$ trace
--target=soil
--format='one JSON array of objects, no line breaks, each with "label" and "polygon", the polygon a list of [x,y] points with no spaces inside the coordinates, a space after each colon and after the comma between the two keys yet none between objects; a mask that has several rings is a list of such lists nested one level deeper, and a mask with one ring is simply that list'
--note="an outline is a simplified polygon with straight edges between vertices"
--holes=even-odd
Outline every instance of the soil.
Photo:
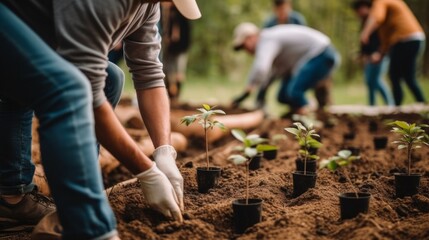
[{"label": "soil", "polygon": [[[122,239],[313,239],[429,239],[429,147],[424,147],[414,152],[413,172],[423,173],[419,194],[401,199],[394,197],[394,172],[405,172],[406,160],[405,151],[399,151],[390,142],[396,138],[384,124],[384,120],[391,119],[414,121],[423,121],[419,114],[391,114],[374,117],[351,115],[332,115],[318,116],[326,122],[336,119],[334,127],[322,126],[318,130],[322,137],[323,147],[318,151],[321,159],[328,158],[345,147],[357,147],[362,158],[349,167],[350,176],[355,186],[361,191],[371,193],[370,208],[369,212],[349,220],[341,220],[339,216],[339,193],[352,191],[353,187],[346,181],[341,171],[331,172],[325,169],[318,170],[316,187],[296,198],[292,197],[292,173],[295,169],[298,146],[294,139],[282,129],[292,125],[291,119],[268,119],[257,129],[251,132],[272,138],[280,134],[289,137],[277,143],[279,150],[276,160],[261,160],[261,169],[250,172],[250,197],[263,199],[263,207],[262,222],[250,228],[243,235],[237,235],[232,232],[232,201],[245,196],[245,181],[244,168],[232,165],[227,159],[238,142],[229,137],[212,144],[210,152],[212,160],[211,165],[223,167],[218,187],[205,194],[197,193],[196,168],[205,164],[203,139],[189,139],[191,143],[188,151],[179,155],[177,162],[185,180],[185,207],[183,223],[169,221],[147,206],[136,183],[123,186],[114,184],[132,177],[122,166],[105,176],[105,187],[114,186],[108,197],[117,217],[119,234]],[[389,143],[386,149],[374,150],[373,139],[375,135],[388,135]],[[351,131],[357,134],[353,140],[344,141],[343,135]],[[369,121],[378,122],[377,132],[369,132]],[[20,235],[8,239],[28,239],[27,235]]]}]

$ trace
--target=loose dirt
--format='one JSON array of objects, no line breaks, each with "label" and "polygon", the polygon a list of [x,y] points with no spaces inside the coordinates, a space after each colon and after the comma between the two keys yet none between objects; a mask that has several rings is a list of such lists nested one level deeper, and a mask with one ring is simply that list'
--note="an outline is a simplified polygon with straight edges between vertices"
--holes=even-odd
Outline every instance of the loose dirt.
[{"label": "loose dirt", "polygon": [[[318,170],[316,187],[296,198],[292,197],[292,173],[295,169],[295,162],[298,146],[294,139],[282,129],[291,126],[292,121],[288,119],[268,119],[258,128],[251,131],[273,139],[280,135],[286,135],[288,139],[282,139],[277,144],[280,148],[277,158],[271,161],[263,160],[260,169],[250,173],[250,197],[264,199],[263,207],[262,222],[250,228],[243,235],[235,235],[232,231],[232,211],[231,202],[237,198],[243,198],[245,193],[245,181],[244,168],[232,165],[227,158],[239,143],[230,136],[212,144],[210,152],[212,164],[223,168],[218,187],[205,194],[197,193],[196,176],[196,167],[204,165],[203,139],[190,139],[189,150],[179,155],[177,163],[185,181],[185,207],[183,224],[169,221],[148,207],[136,183],[123,186],[114,184],[132,177],[122,166],[105,176],[105,187],[114,186],[108,197],[117,217],[119,234],[122,239],[291,239],[319,239],[323,240],[334,239],[429,239],[429,148],[425,147],[416,151],[413,155],[414,159],[413,171],[424,174],[421,182],[420,193],[412,197],[398,199],[394,197],[394,172],[405,171],[406,155],[404,151],[399,151],[390,142],[396,138],[383,123],[388,119],[398,119],[410,121],[423,121],[421,116],[416,114],[391,114],[376,117],[370,117],[355,115],[325,115],[319,117],[325,122],[334,122],[333,128],[323,125],[317,129],[322,137],[323,147],[318,151],[321,159],[335,155],[338,150],[351,145],[360,149],[361,159],[349,168],[352,180],[359,190],[372,193],[369,214],[362,214],[352,220],[340,220],[338,193],[350,192],[352,188],[340,172],[330,172],[326,169]],[[373,137],[377,135],[388,135],[389,143],[386,149],[374,150]],[[356,139],[345,142],[342,136],[352,129],[356,134]],[[372,133],[368,131],[370,121],[376,121],[379,130]],[[20,235],[8,239],[28,239],[28,235]]]}]

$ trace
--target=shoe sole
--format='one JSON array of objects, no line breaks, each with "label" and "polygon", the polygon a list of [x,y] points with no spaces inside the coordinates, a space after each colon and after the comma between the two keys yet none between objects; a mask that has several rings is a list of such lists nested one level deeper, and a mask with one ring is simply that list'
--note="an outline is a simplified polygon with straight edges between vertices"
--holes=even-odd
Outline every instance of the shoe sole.
[{"label": "shoe sole", "polygon": [[36,225],[32,224],[23,224],[18,221],[12,219],[6,218],[1,218],[0,216],[0,237],[4,237],[3,236],[12,234],[18,232],[31,231],[34,227]]}]

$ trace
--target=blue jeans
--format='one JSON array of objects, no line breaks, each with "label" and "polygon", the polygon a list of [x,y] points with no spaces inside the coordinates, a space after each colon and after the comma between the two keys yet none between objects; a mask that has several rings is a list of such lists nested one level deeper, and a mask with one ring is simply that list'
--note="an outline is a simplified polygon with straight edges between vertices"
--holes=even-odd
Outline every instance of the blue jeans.
[{"label": "blue jeans", "polygon": [[403,92],[401,84],[403,79],[409,88],[414,97],[417,102],[426,102],[425,98],[416,78],[416,74],[417,60],[419,56],[423,51],[425,41],[417,40],[412,40],[414,41],[400,42],[394,45],[391,49],[389,53],[390,61],[389,76],[392,84],[392,89],[395,102],[398,106],[402,104],[403,96]]},{"label": "blue jeans", "polygon": [[376,102],[376,92],[379,91],[382,96],[384,101],[386,105],[394,105],[394,101],[389,89],[388,88],[383,79],[383,76],[386,71],[389,62],[389,58],[385,58],[379,63],[369,63],[365,64],[365,75],[366,83],[368,88],[369,100],[369,105],[374,106]]},{"label": "blue jeans", "polygon": [[44,168],[57,208],[60,221],[64,229],[62,235],[64,239],[89,239],[98,238],[103,239],[116,234],[116,220],[103,191],[102,178],[97,156],[91,93],[89,81],[79,70],[59,56],[47,45],[24,23],[0,2],[0,82],[0,194],[14,194],[30,192],[33,188],[32,181],[34,167],[31,162],[31,119],[34,112],[39,121],[39,136]]},{"label": "blue jeans", "polygon": [[303,64],[303,65],[294,75],[290,77],[286,77],[282,80],[280,88],[278,95],[278,102],[288,104],[292,107],[297,108],[302,107],[308,104],[308,102],[305,96],[305,92],[310,89],[316,86],[318,82],[325,79],[332,71],[339,61],[338,55],[335,49],[331,46],[328,46],[322,53]]}]

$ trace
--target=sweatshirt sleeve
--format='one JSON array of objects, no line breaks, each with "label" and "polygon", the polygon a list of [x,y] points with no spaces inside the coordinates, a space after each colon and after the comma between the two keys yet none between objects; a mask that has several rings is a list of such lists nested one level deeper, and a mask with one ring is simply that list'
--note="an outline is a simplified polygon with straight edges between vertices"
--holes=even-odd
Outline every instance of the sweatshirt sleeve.
[{"label": "sweatshirt sleeve", "polygon": [[161,46],[161,38],[159,34],[157,25],[160,17],[159,4],[154,4],[148,13],[148,17],[143,25],[138,29],[124,39],[124,47],[125,59],[132,75],[135,89],[139,90],[158,87],[165,87],[164,80],[163,80],[165,76],[162,69],[162,64],[159,59],[159,57]]},{"label": "sweatshirt sleeve", "polygon": [[[123,17],[124,13],[123,5],[119,3],[121,1],[99,1],[77,0],[54,0],[53,4],[55,27],[57,43],[57,52],[64,58],[74,65],[81,71],[82,71],[89,80],[91,84],[93,96],[93,108],[100,106],[106,99],[103,89],[105,85],[107,62],[107,54],[112,41],[111,38],[112,33]],[[117,2],[116,7],[110,4]],[[108,11],[108,9],[115,9],[115,11]]]}]

